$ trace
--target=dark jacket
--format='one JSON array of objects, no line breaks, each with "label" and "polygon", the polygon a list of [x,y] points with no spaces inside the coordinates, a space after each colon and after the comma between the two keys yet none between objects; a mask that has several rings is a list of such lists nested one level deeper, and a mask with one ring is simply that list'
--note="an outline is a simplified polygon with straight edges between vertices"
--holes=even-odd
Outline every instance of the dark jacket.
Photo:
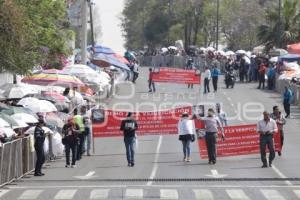
[{"label": "dark jacket", "polygon": [[135,132],[138,128],[137,122],[133,119],[129,118],[125,119],[121,122],[121,125],[120,130],[124,132],[124,137],[135,137]]},{"label": "dark jacket", "polygon": [[77,144],[78,140],[77,137],[78,139],[78,134],[80,131],[80,129],[78,125],[76,124],[73,125],[69,124],[65,124],[63,127],[62,133],[63,133],[64,138],[66,138],[66,144],[73,145],[73,144]]},{"label": "dark jacket", "polygon": [[41,128],[43,127],[37,126],[36,125],[34,132],[35,146],[39,146],[43,147],[46,135],[45,136],[45,131]]}]

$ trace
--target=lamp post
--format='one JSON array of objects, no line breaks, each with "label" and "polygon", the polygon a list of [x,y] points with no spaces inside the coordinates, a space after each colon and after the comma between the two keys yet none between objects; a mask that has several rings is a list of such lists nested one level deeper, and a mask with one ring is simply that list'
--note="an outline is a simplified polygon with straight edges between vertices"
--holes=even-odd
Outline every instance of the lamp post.
[{"label": "lamp post", "polygon": [[281,46],[280,36],[281,28],[281,0],[279,0],[278,3],[278,28],[277,32],[278,30],[277,35],[277,47],[280,48]]},{"label": "lamp post", "polygon": [[94,34],[93,18],[93,11],[92,7],[93,3],[92,0],[87,0],[88,4],[89,4],[90,20],[91,37],[92,48],[93,46],[93,49],[95,45]]},{"label": "lamp post", "polygon": [[216,30],[216,43],[215,41],[216,45],[216,50],[218,50],[219,35],[219,8],[220,4],[219,6],[219,0],[217,0],[217,15]]}]

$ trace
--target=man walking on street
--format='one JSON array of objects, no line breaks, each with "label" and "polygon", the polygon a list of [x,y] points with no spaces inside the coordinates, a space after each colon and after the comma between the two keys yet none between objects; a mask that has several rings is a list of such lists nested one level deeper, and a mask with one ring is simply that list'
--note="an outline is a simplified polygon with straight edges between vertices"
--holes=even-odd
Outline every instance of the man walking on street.
[{"label": "man walking on street", "polygon": [[132,113],[130,111],[127,115],[127,118],[122,121],[121,124],[120,130],[123,131],[124,135],[124,141],[126,149],[126,153],[128,164],[129,167],[133,167],[135,163],[134,162],[135,147],[136,137],[136,133],[135,133],[138,128],[138,126],[136,120],[132,117]]},{"label": "man walking on street", "polygon": [[[273,113],[270,114],[270,118],[274,119],[276,121],[278,129],[280,135],[281,143],[281,149],[282,149],[284,141],[284,136],[283,127],[286,123],[286,121],[283,115],[279,110],[278,106],[274,106],[273,109]],[[279,150],[278,155],[281,156],[282,152],[280,151]]]},{"label": "man walking on street", "polygon": [[79,127],[79,132],[78,136],[79,140],[79,143],[77,151],[77,160],[80,160],[85,150],[84,148],[85,136],[85,128],[83,120],[83,116],[79,114],[77,109],[74,110],[74,115],[73,117],[74,123],[78,125]]},{"label": "man walking on street", "polygon": [[149,77],[148,82],[149,92],[155,92],[156,91],[155,84],[153,81],[153,73],[154,73],[152,68],[149,68]]},{"label": "man walking on street", "polygon": [[292,99],[293,94],[291,90],[286,86],[285,85],[285,90],[283,96],[283,101],[284,109],[286,114],[285,118],[288,118],[290,115],[290,106]]},{"label": "man walking on street", "polygon": [[205,118],[200,118],[200,120],[203,120],[205,125],[205,130],[206,134],[205,135],[205,139],[207,147],[208,156],[209,160],[209,164],[216,164],[216,148],[217,138],[218,128],[220,128],[222,132],[222,139],[223,141],[225,137],[223,128],[220,121],[219,120],[215,115],[215,113],[213,109],[211,108],[209,109],[208,110],[208,116]]},{"label": "man walking on street", "polygon": [[42,128],[44,124],[44,120],[43,119],[39,119],[34,131],[34,146],[36,153],[36,158],[37,156],[35,170],[34,176],[42,176],[44,175],[41,170],[43,165],[45,161],[44,147],[44,143],[46,135],[44,130]]},{"label": "man walking on street", "polygon": [[213,84],[214,92],[217,92],[218,76],[220,75],[220,72],[216,65],[213,66],[215,67],[213,67],[211,75]]},{"label": "man walking on street", "polygon": [[276,120],[271,119],[269,114],[266,110],[265,112],[264,110],[263,115],[264,118],[257,123],[257,131],[260,135],[260,148],[261,158],[262,164],[263,162],[262,168],[266,168],[268,167],[267,163],[266,154],[266,147],[267,145],[270,153],[269,156],[269,167],[272,167],[272,163],[275,157],[275,151],[274,147],[273,136],[277,131],[277,125],[275,121]]},{"label": "man walking on street", "polygon": [[210,91],[209,84],[211,77],[211,72],[209,68],[207,67],[205,67],[204,78],[204,94],[208,93],[207,92],[209,93]]}]

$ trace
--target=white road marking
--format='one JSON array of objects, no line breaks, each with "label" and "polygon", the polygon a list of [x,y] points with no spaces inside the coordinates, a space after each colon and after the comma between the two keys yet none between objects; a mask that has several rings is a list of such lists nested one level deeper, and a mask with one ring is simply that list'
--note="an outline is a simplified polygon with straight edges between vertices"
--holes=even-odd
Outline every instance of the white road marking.
[{"label": "white road marking", "polygon": [[194,189],[193,191],[195,195],[195,198],[198,200],[212,200],[214,199],[213,195],[211,191],[206,189]]},{"label": "white road marking", "polygon": [[56,195],[54,198],[55,199],[73,199],[74,195],[76,194],[77,190],[60,190]]},{"label": "white road marking", "polygon": [[[199,185],[151,185],[147,187],[152,188],[183,188],[181,187],[190,188],[198,188],[196,187],[205,188],[272,188],[270,189],[279,188],[284,188],[282,189],[290,188],[299,189],[300,191],[300,185],[290,185],[292,186],[284,185],[263,185],[265,186],[257,185],[201,185],[197,184]],[[126,188],[129,186],[127,185],[89,185],[85,184],[87,185],[67,185],[55,186],[51,185],[35,186],[10,186],[9,188],[10,190],[17,189],[56,189],[67,188],[65,189],[72,188]],[[145,187],[145,184],[141,185],[135,184],[137,185],[130,185],[130,187]]]},{"label": "white road marking", "polygon": [[276,190],[260,190],[264,196],[267,200],[285,200],[285,198]]},{"label": "white road marking", "polygon": [[4,196],[4,195],[10,191],[11,190],[0,190],[0,197]]},{"label": "white road marking", "polygon": [[95,173],[95,171],[90,171],[89,173],[85,175],[85,176],[89,177],[94,175]]},{"label": "white road marking", "polygon": [[107,199],[109,194],[109,191],[111,190],[107,189],[94,189],[96,190],[92,190],[90,194],[90,199]]},{"label": "white road marking", "polygon": [[205,175],[207,176],[215,178],[222,178],[228,176],[225,174],[219,174],[217,170],[216,169],[212,169],[211,171],[211,175]]},{"label": "white road marking", "polygon": [[[162,137],[160,134],[158,143],[157,145],[155,157],[154,162],[153,168],[150,176],[149,179],[154,179],[155,176],[158,168],[158,164],[157,164],[159,157],[160,148],[162,143]],[[152,185],[152,181],[148,181],[147,184],[147,186],[151,186]]]},{"label": "white road marking", "polygon": [[243,190],[226,190],[227,193],[229,197],[233,200],[250,200],[250,199],[245,193]]},{"label": "white road marking", "polygon": [[171,189],[161,189],[160,192],[160,199],[177,199],[179,198],[177,190]]},{"label": "white road marking", "polygon": [[[275,172],[280,178],[285,178],[283,179],[288,178],[274,165],[272,165],[272,168]],[[290,181],[285,181],[286,184],[290,186],[293,185]]]},{"label": "white road marking", "polygon": [[129,198],[142,199],[143,197],[143,189],[127,189],[125,193],[125,198]]},{"label": "white road marking", "polygon": [[27,190],[25,191],[24,191],[18,199],[37,199],[39,195],[44,191],[42,190]]},{"label": "white road marking", "polygon": [[300,190],[293,190],[293,191],[297,197],[299,200],[300,198]]}]

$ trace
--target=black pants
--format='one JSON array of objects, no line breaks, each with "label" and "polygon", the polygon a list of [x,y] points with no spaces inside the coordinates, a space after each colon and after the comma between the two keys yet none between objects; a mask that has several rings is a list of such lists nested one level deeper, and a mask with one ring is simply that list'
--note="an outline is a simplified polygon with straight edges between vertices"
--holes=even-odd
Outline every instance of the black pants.
[{"label": "black pants", "polygon": [[273,159],[274,161],[275,155],[274,144],[273,139],[273,135],[261,135],[260,138],[260,148],[261,156],[261,160],[265,166],[266,165],[267,165],[266,153],[266,149],[267,145],[270,153],[269,156],[269,163],[272,163]]},{"label": "black pants", "polygon": [[212,77],[213,86],[215,93],[217,91],[218,77],[216,76],[217,77]]},{"label": "black pants", "polygon": [[155,84],[152,80],[149,80],[148,82],[149,92],[153,92],[151,91],[155,92],[156,91]]},{"label": "black pants", "polygon": [[282,149],[284,142],[284,134],[283,130],[279,130],[281,142],[281,149]]},{"label": "black pants", "polygon": [[204,81],[204,93],[210,92],[209,84],[210,80],[207,78],[205,78]]},{"label": "black pants", "polygon": [[43,146],[43,144],[35,144],[34,147],[35,147],[36,155],[36,159],[35,174],[37,174],[41,173],[42,165],[44,164],[45,160],[45,156]]},{"label": "black pants", "polygon": [[259,84],[258,89],[260,89],[261,87],[262,84],[262,88],[263,90],[265,87],[265,75],[263,74],[259,74]]},{"label": "black pants", "polygon": [[207,149],[208,154],[208,158],[210,162],[216,161],[216,146],[217,138],[217,134],[212,132],[206,132],[206,136],[205,137]]},{"label": "black pants", "polygon": [[77,160],[80,160],[82,155],[84,152],[84,147],[85,137],[84,133],[82,133],[78,135],[79,141],[79,143],[77,153]]},{"label": "black pants", "polygon": [[268,78],[268,88],[269,90],[273,90],[275,85],[274,86],[275,80],[273,77],[269,77],[271,78]]},{"label": "black pants", "polygon": [[78,155],[77,152],[77,144],[75,143],[71,143],[73,144],[67,144],[65,145],[66,161],[66,165],[70,165],[70,153],[72,150],[72,165],[75,165],[76,161],[76,156]]},{"label": "black pants", "polygon": [[284,100],[283,105],[284,103],[284,109],[287,117],[288,116],[290,115],[290,105],[289,100]]},{"label": "black pants", "polygon": [[192,88],[191,89],[193,88],[193,84],[188,84],[188,88]]}]

